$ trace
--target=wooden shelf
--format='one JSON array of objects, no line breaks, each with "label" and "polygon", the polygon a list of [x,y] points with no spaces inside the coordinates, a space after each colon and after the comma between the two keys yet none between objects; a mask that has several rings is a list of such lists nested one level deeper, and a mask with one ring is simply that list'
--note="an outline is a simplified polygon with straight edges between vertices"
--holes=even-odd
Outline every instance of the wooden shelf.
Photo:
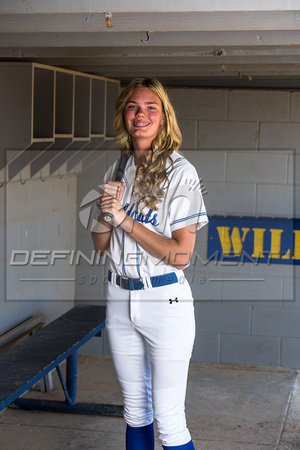
[{"label": "wooden shelf", "polygon": [[51,174],[68,161],[68,171],[94,151],[100,148],[106,140],[112,141],[114,134],[113,124],[115,101],[119,93],[120,85],[119,81],[60,68],[34,63],[20,63],[0,62],[0,82],[5,88],[4,98],[0,105],[0,121],[3,125],[4,145],[0,154],[0,170],[7,166],[7,174],[9,181],[30,164],[31,177],[37,174],[45,165],[49,164]]},{"label": "wooden shelf", "polygon": [[115,101],[117,98],[119,94],[119,86],[115,83],[108,81],[106,83],[106,119],[105,136],[108,137],[113,137],[114,135],[114,130],[113,123],[115,115]]},{"label": "wooden shelf", "polygon": [[33,139],[45,139],[53,138],[54,126],[54,84],[55,74],[54,72],[37,66],[33,72],[33,107],[32,114],[33,118],[32,123],[33,127],[32,134]]},{"label": "wooden shelf", "polygon": [[56,71],[56,80],[55,113],[55,135],[73,135],[73,112],[74,94],[73,90],[74,82],[74,74],[70,73]]},{"label": "wooden shelf", "polygon": [[106,84],[105,80],[94,79],[92,81],[91,104],[91,134],[94,136],[105,136],[105,115],[106,93]]},{"label": "wooden shelf", "polygon": [[75,100],[74,123],[74,137],[79,138],[88,138],[90,135],[90,89],[91,91],[90,82],[90,78],[77,75],[75,77]]}]

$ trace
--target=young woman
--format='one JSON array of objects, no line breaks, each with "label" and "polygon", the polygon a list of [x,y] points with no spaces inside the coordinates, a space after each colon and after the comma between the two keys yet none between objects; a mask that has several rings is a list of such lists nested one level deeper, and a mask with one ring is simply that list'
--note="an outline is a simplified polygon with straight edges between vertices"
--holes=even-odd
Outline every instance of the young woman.
[{"label": "young woman", "polygon": [[[118,165],[118,161],[106,172],[104,183],[104,193],[100,200],[100,212],[96,228],[92,233],[95,250],[103,254],[109,251],[111,255],[109,264],[106,325],[111,353],[124,398],[124,417],[127,424],[126,450],[154,450],[153,420],[155,419],[158,433],[164,449],[195,449],[185,419],[185,399],[188,369],[195,335],[193,300],[189,285],[182,271],[189,263],[194,248],[196,231],[208,221],[201,194],[199,179],[195,168],[177,152],[182,140],[174,111],[165,89],[158,80],[140,78],[131,82],[116,101],[115,134],[121,150],[129,156],[122,182],[113,181]],[[104,212],[113,214],[113,224],[108,224],[101,219]]]}]

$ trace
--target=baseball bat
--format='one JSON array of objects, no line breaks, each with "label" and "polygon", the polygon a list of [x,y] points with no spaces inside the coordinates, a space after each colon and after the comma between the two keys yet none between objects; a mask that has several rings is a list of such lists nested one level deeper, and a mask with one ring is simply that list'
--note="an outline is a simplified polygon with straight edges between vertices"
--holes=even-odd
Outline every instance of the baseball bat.
[{"label": "baseball bat", "polygon": [[[115,180],[113,181],[117,181],[121,182],[122,180],[128,157],[123,151],[121,154],[121,155],[118,168],[116,173]],[[111,223],[113,220],[113,214],[106,212],[107,213],[103,213],[101,217],[103,221],[104,221],[107,223]]]}]

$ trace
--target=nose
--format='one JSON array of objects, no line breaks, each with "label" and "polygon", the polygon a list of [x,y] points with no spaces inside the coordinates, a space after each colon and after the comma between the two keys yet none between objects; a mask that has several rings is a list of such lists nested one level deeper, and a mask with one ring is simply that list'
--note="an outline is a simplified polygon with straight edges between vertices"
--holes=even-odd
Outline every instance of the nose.
[{"label": "nose", "polygon": [[138,107],[136,111],[136,116],[144,116],[145,114],[142,108],[140,107]]}]

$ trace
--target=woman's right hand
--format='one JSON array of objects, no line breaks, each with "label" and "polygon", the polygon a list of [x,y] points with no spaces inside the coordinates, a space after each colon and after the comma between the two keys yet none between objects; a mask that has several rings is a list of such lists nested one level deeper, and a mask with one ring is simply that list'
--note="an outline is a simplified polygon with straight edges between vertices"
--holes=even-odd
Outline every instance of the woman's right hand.
[{"label": "woman's right hand", "polygon": [[124,191],[126,184],[122,182],[114,181],[108,181],[103,187],[104,192],[100,200],[101,212],[104,213],[108,213],[112,214],[114,218],[113,221],[114,225],[117,226],[121,224],[127,215],[122,206],[120,202],[121,198],[123,197]]}]

